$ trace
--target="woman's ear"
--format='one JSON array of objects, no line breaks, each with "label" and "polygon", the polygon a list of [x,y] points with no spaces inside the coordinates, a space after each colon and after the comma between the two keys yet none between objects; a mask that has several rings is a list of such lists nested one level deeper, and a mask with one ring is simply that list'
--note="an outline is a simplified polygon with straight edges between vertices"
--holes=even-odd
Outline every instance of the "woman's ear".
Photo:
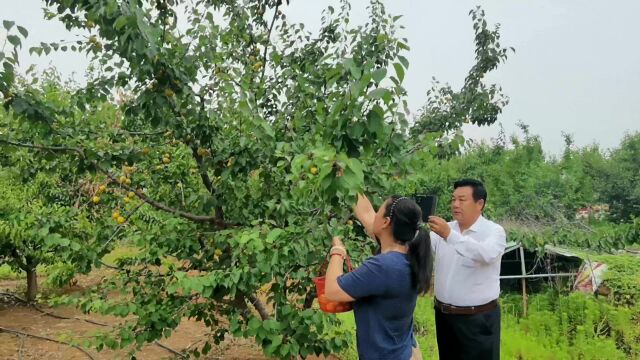
[{"label": "woman's ear", "polygon": [[381,226],[383,229],[391,226],[391,221],[390,217],[384,217],[383,220],[382,226]]}]

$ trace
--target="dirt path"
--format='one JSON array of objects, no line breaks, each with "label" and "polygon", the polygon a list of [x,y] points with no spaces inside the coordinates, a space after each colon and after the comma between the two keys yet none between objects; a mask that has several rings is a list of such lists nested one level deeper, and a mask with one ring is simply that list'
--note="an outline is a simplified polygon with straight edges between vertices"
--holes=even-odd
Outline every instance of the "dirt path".
[{"label": "dirt path", "polygon": [[[107,328],[79,320],[58,319],[44,314],[31,307],[15,302],[7,301],[7,297],[0,297],[0,327],[6,328],[67,342],[76,341],[79,345],[97,331],[103,331]],[[78,349],[48,341],[0,332],[0,360],[11,359],[32,359],[63,360],[90,359]],[[263,360],[268,359],[256,345],[249,340],[230,338],[218,346],[214,347],[211,353],[200,359],[233,360]],[[183,351],[190,347],[200,345],[207,339],[208,330],[202,323],[192,320],[184,319],[169,339],[163,339],[160,343],[178,351]],[[121,319],[93,315],[89,317],[72,308],[45,309],[61,316],[89,319],[108,324],[115,324]],[[174,354],[156,345],[149,344],[136,354],[136,359],[173,359],[177,358]],[[105,350],[98,352],[93,349],[86,349],[96,360],[129,359],[126,350],[117,351]],[[77,291],[99,279],[106,274],[92,274],[87,277],[80,278],[77,285],[67,291]],[[0,281],[0,292],[13,292],[23,281]],[[325,359],[315,357],[308,359]],[[338,360],[333,356],[328,358]]]}]

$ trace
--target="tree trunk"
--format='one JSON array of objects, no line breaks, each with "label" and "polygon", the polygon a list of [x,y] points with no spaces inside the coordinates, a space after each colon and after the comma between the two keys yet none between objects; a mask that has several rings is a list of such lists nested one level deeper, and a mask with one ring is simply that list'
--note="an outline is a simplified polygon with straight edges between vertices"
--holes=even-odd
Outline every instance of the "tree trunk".
[{"label": "tree trunk", "polygon": [[26,272],[27,272],[27,290],[26,297],[27,301],[31,302],[35,301],[36,297],[38,291],[37,276],[36,268],[34,266],[33,268],[29,268]]}]

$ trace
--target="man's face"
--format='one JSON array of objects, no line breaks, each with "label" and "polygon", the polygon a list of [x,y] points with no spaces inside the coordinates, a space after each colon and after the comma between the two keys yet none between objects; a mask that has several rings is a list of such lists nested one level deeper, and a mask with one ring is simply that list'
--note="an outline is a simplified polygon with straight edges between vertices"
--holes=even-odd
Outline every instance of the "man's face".
[{"label": "man's face", "polygon": [[452,196],[451,206],[453,218],[460,223],[468,224],[475,221],[481,214],[484,204],[484,200],[479,200],[477,203],[473,198],[473,188],[469,186],[463,186],[455,189]]}]

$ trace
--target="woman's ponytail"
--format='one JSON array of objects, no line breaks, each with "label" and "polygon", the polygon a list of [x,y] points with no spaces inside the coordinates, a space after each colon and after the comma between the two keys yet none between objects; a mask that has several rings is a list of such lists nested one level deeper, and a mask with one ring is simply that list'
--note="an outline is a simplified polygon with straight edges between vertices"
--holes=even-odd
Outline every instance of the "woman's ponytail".
[{"label": "woman's ponytail", "polygon": [[408,255],[411,267],[413,284],[416,288],[419,294],[424,294],[429,290],[431,281],[432,271],[432,255],[429,232],[425,228],[420,228],[417,232],[415,238],[408,243]]}]

